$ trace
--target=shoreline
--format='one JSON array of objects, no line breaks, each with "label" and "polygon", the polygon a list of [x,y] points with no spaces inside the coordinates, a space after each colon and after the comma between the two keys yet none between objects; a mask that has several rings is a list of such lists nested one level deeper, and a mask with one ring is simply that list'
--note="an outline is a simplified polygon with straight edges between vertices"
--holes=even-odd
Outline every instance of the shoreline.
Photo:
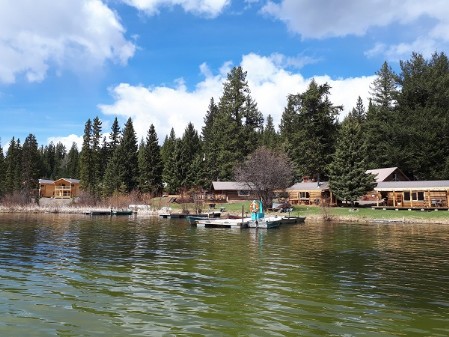
[{"label": "shoreline", "polygon": [[[320,223],[324,222],[331,223],[350,223],[373,224],[385,224],[389,223],[404,224],[436,224],[449,225],[449,217],[446,219],[430,219],[400,216],[389,218],[370,218],[363,216],[358,216],[354,214],[348,215],[327,215],[327,220],[323,214],[300,214],[306,217],[305,223]],[[92,212],[110,212],[111,207],[81,207],[65,206],[63,207],[30,205],[26,206],[6,206],[0,205],[0,214],[50,214],[73,215],[88,215]],[[138,216],[147,217],[158,216],[161,214],[160,210],[152,209],[142,209],[134,210],[132,216],[140,217]],[[233,212],[226,212],[230,215],[241,215]],[[282,216],[285,214],[279,213],[272,213],[276,216]],[[123,210],[124,208],[111,208],[117,210]]]}]

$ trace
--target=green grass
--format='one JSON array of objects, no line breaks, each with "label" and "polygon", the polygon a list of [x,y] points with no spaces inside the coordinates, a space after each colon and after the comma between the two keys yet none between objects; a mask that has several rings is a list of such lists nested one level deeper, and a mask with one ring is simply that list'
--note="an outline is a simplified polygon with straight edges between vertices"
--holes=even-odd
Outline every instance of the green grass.
[{"label": "green grass", "polygon": [[[418,222],[422,220],[427,222],[432,221],[445,221],[449,222],[449,211],[445,210],[433,211],[409,211],[406,209],[397,211],[393,210],[371,209],[370,207],[364,208],[333,207],[324,208],[317,206],[312,206],[294,205],[291,214],[293,216],[306,216],[318,218],[328,215],[332,219],[343,219],[377,220],[402,219],[406,221],[413,221]],[[245,212],[249,212],[249,206],[251,201],[243,201],[245,202],[225,203],[217,203],[214,208],[218,210],[223,206],[229,213],[241,215],[243,206]],[[191,212],[195,212],[194,204],[185,204],[183,205],[175,203],[167,204],[162,200],[153,200],[154,205],[170,206],[174,211],[181,211],[183,207]],[[210,210],[207,204],[203,206],[202,212]]]}]

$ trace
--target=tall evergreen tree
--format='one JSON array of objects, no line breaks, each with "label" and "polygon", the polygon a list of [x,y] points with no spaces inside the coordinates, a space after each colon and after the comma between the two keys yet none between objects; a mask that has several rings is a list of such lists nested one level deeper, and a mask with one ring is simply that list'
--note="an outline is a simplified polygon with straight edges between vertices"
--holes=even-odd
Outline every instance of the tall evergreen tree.
[{"label": "tall evergreen tree", "polygon": [[274,150],[278,148],[279,146],[279,136],[275,129],[272,116],[268,114],[267,118],[266,125],[263,131],[262,136],[262,145],[270,149]]},{"label": "tall evergreen tree", "polygon": [[445,53],[435,54],[427,61],[421,54],[413,53],[411,59],[400,63],[401,71],[399,82],[401,89],[398,101],[399,105],[398,111],[401,124],[400,132],[401,142],[396,144],[403,155],[400,166],[409,177],[420,180],[437,179],[445,179],[449,178],[445,173],[445,158],[449,158],[449,116],[448,112],[449,100],[449,62]]},{"label": "tall evergreen tree", "polygon": [[38,184],[38,180],[41,174],[41,158],[39,152],[38,144],[36,138],[33,134],[29,134],[26,138],[23,145],[22,150],[22,189],[29,195],[33,190],[37,189]]},{"label": "tall evergreen tree", "polygon": [[93,196],[97,195],[95,175],[94,171],[95,169],[95,161],[92,144],[93,144],[93,136],[92,123],[91,119],[88,119],[85,125],[82,148],[81,150],[80,157],[79,167],[80,173],[80,185],[83,190],[89,192]]},{"label": "tall evergreen tree", "polygon": [[131,118],[129,118],[126,123],[123,132],[122,139],[119,145],[115,150],[112,157],[109,161],[106,168],[103,186],[103,193],[106,195],[110,195],[115,192],[127,193],[136,189],[138,185],[138,148],[136,136]]},{"label": "tall evergreen tree", "polygon": [[0,199],[5,195],[6,189],[6,171],[5,158],[2,146],[1,145],[1,137],[0,140]]},{"label": "tall evergreen tree", "polygon": [[368,161],[369,168],[374,168],[394,166],[400,166],[401,151],[399,149],[400,138],[399,134],[402,130],[397,128],[399,121],[397,113],[398,86],[397,81],[398,76],[394,73],[390,66],[385,61],[380,70],[376,72],[376,78],[373,82],[370,88],[371,97],[366,116],[366,122],[363,128],[367,142],[369,156]]},{"label": "tall evergreen tree", "polygon": [[22,149],[20,139],[15,140],[14,136],[10,141],[5,160],[5,176],[5,193],[10,194],[20,190],[22,186]]},{"label": "tall evergreen tree", "polygon": [[175,133],[172,127],[169,137],[166,138],[162,147],[162,155],[164,164],[163,173],[163,179],[167,192],[171,194],[177,193],[181,187],[182,181],[181,175],[180,168],[183,164],[181,161],[181,140],[176,137]]},{"label": "tall evergreen tree", "polygon": [[[218,104],[218,114],[214,117],[213,126],[213,132],[215,139],[219,140],[216,145],[217,150],[215,155],[218,179],[231,179],[233,175],[233,169],[235,165],[243,160],[246,156],[257,148],[259,144],[261,132],[263,128],[263,118],[250,94],[250,90],[246,78],[246,74],[241,67],[234,67],[228,74],[227,79],[223,85],[223,93]],[[206,159],[212,154],[206,153]]]},{"label": "tall evergreen tree", "polygon": [[373,175],[366,173],[367,167],[367,149],[363,134],[361,123],[359,120],[359,114],[357,113],[351,113],[345,118],[339,131],[338,139],[335,153],[329,167],[330,189],[340,200],[349,201],[352,206],[357,199],[368,192],[373,190],[375,186],[375,179]]},{"label": "tall evergreen tree", "polygon": [[139,174],[140,172],[139,186],[142,192],[149,193],[153,195],[160,195],[163,189],[162,178],[163,164],[157,134],[154,125],[151,124],[146,137],[146,142],[142,143],[139,149]]},{"label": "tall evergreen tree", "polygon": [[187,190],[193,187],[197,179],[196,178],[197,173],[195,165],[196,159],[201,156],[201,145],[199,136],[192,123],[189,123],[185,130],[180,142],[180,161],[183,164],[179,167],[181,182],[181,186]]},{"label": "tall evergreen tree", "polygon": [[66,157],[65,164],[65,175],[69,178],[79,179],[79,158],[80,157],[78,148],[76,143],[74,141]]},{"label": "tall evergreen tree", "polygon": [[[296,177],[298,178],[306,176],[317,179],[323,179],[327,177],[327,167],[331,161],[334,150],[334,145],[337,129],[337,124],[336,117],[343,107],[333,105],[330,101],[328,97],[330,93],[330,87],[327,83],[323,85],[318,85],[313,79],[304,93],[289,96],[287,106],[282,117],[281,132],[283,133],[281,137],[286,140],[286,147],[288,155],[294,163],[296,168]],[[287,122],[293,123],[286,128]],[[288,131],[288,134],[283,134]]]},{"label": "tall evergreen tree", "polygon": [[218,135],[217,129],[214,125],[216,119],[219,113],[218,107],[215,103],[214,99],[211,97],[210,103],[208,109],[204,118],[204,125],[202,128],[203,156],[204,162],[202,159],[201,167],[208,168],[200,171],[202,175],[200,179],[203,181],[202,185],[210,186],[212,181],[216,180],[218,177],[218,173],[219,171],[217,162],[219,147],[221,141]]}]

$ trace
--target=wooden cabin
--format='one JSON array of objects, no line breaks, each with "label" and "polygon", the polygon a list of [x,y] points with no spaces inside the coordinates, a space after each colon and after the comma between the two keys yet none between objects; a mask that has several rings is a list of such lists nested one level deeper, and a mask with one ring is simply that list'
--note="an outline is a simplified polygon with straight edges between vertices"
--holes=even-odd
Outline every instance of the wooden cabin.
[{"label": "wooden cabin", "polygon": [[213,192],[208,194],[206,198],[210,200],[225,202],[240,201],[247,200],[251,200],[255,198],[255,196],[248,184],[239,182],[220,181],[216,181],[212,183],[213,187]]},{"label": "wooden cabin", "polygon": [[442,180],[438,181],[393,181],[379,182],[375,190],[377,194],[377,207],[388,207],[397,208],[418,209],[426,208],[433,209],[437,209],[441,208],[448,209],[449,189],[449,180]]},{"label": "wooden cabin", "polygon": [[330,190],[328,182],[314,182],[307,181],[303,182],[297,183],[287,189],[289,197],[289,202],[293,205],[335,205],[336,201],[335,197]]},{"label": "wooden cabin", "polygon": [[44,198],[67,199],[73,198],[79,196],[80,192],[80,181],[77,179],[65,178],[61,178],[55,181],[51,180],[39,179],[39,197]]}]

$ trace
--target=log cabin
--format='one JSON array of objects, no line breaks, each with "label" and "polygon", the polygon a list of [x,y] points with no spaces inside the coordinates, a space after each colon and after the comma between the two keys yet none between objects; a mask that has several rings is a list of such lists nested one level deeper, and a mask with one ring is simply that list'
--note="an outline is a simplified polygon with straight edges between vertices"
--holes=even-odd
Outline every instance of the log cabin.
[{"label": "log cabin", "polygon": [[381,207],[416,209],[448,209],[449,185],[449,180],[439,180],[437,181],[393,181],[379,182],[375,190],[377,194],[377,207]]},{"label": "log cabin", "polygon": [[39,179],[39,197],[42,198],[68,199],[73,198],[79,196],[80,192],[80,182],[78,179],[66,178],[61,178],[55,181],[44,179]]}]

